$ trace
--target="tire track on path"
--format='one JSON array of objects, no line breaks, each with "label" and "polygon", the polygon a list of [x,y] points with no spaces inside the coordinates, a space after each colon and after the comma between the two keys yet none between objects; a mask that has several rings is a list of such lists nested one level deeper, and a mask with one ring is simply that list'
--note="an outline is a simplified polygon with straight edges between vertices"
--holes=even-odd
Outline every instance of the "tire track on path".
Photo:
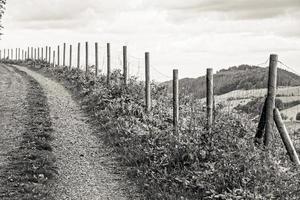
[{"label": "tire track on path", "polygon": [[[2,140],[4,145],[5,155],[5,160],[1,167],[0,190],[0,199],[6,200],[19,200],[23,199],[42,200],[48,200],[52,199],[48,189],[49,183],[55,175],[55,167],[53,167],[54,159],[49,142],[51,139],[51,121],[49,115],[49,109],[47,104],[47,100],[41,87],[35,80],[24,72],[17,69],[11,66],[1,65],[8,72],[10,80],[10,87],[1,87],[3,95],[0,96],[3,101],[8,97],[10,101],[4,101],[5,105],[9,108],[4,110],[4,115],[0,117],[1,121],[7,122],[4,127],[4,131],[0,138],[4,136],[8,135],[7,141]],[[14,112],[19,114],[12,118],[9,115],[15,116]],[[18,101],[20,104],[15,104],[14,101]],[[15,137],[15,140],[8,137]]]},{"label": "tire track on path", "polygon": [[94,132],[88,123],[86,123],[87,119],[84,115],[79,106],[72,98],[70,93],[60,84],[24,67],[16,66],[19,70],[24,71],[38,81],[43,88],[47,96],[50,109],[50,114],[53,124],[54,134],[53,132],[54,139],[51,144],[53,148],[53,152],[57,158],[56,165],[58,169],[59,175],[55,183],[52,188],[51,194],[58,200],[70,199],[75,200],[96,200],[107,199],[117,200],[128,199],[126,182],[124,180],[124,175],[113,173],[115,167],[113,161],[101,147],[101,143],[97,137],[92,134]]}]

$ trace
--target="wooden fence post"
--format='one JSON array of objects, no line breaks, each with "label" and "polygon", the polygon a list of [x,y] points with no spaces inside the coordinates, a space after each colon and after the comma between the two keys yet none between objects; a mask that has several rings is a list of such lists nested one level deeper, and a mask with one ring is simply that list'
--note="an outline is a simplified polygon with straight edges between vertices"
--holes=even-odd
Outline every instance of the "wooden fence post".
[{"label": "wooden fence post", "polygon": [[44,49],[45,48],[41,47],[41,59],[43,62],[44,54]]},{"label": "wooden fence post", "polygon": [[72,67],[72,45],[70,45],[70,49],[69,62],[69,69],[73,68]]},{"label": "wooden fence post", "polygon": [[111,59],[110,61],[111,57],[110,48],[110,43],[107,43],[107,85],[110,85],[110,81],[111,67]]},{"label": "wooden fence post", "polygon": [[36,62],[37,58],[37,48],[35,48],[34,55],[34,59]]},{"label": "wooden fence post", "polygon": [[274,110],[274,119],[278,130],[280,134],[282,140],[290,158],[292,162],[293,162],[297,165],[300,165],[300,161],[299,160],[298,155],[291,140],[287,130],[283,122],[280,112],[276,107]]},{"label": "wooden fence post", "polygon": [[22,49],[18,48],[18,60],[22,59],[21,58],[21,50]]},{"label": "wooden fence post", "polygon": [[145,97],[146,107],[146,111],[149,112],[151,111],[151,96],[150,79],[150,56],[149,52],[146,52],[145,55]]},{"label": "wooden fence post", "polygon": [[127,63],[127,46],[123,46],[123,74],[124,84],[126,87],[127,83],[128,70],[127,66],[128,68]]},{"label": "wooden fence post", "polygon": [[88,53],[89,53],[88,50],[88,42],[84,43],[87,45],[85,45],[86,55],[86,73],[87,75],[89,69],[88,62],[89,64]]},{"label": "wooden fence post", "polygon": [[179,88],[178,75],[178,71],[179,70],[175,69],[173,71],[173,118],[174,134],[178,134],[178,130],[179,112]]},{"label": "wooden fence post", "polygon": [[49,45],[48,49],[49,47],[48,53],[49,51],[49,58],[48,61],[50,67],[51,64],[51,51],[52,53],[51,48]]},{"label": "wooden fence post", "polygon": [[274,54],[270,55],[269,71],[268,86],[268,90],[266,102],[266,124],[265,128],[264,145],[267,146],[269,145],[271,140],[272,134],[272,125],[274,125],[273,111],[275,107],[276,86],[277,80],[277,66],[278,56]]},{"label": "wooden fence post", "polygon": [[6,59],[6,49],[2,50],[4,51],[4,59]]},{"label": "wooden fence post", "polygon": [[27,59],[30,59],[30,47],[28,47],[27,52]]},{"label": "wooden fence post", "polygon": [[37,50],[37,60],[40,60],[40,47],[38,47]]},{"label": "wooden fence post", "polygon": [[95,46],[95,75],[98,76],[98,44],[96,41]]},{"label": "wooden fence post", "polygon": [[78,43],[77,54],[77,67],[79,70],[80,66],[80,43]]},{"label": "wooden fence post", "polygon": [[207,70],[206,81],[206,100],[207,118],[207,130],[208,130],[210,134],[211,132],[213,121],[213,110],[214,104],[213,83],[213,70],[212,68],[208,68]]},{"label": "wooden fence post", "polygon": [[57,55],[57,65],[59,68],[60,64],[60,47],[58,44]]},{"label": "wooden fence post", "polygon": [[66,55],[66,43],[63,43],[63,67],[67,66],[65,65]]},{"label": "wooden fence post", "polygon": [[55,49],[53,52],[53,67],[57,67],[55,65]]},{"label": "wooden fence post", "polygon": [[32,46],[31,48],[31,59],[33,60],[34,57],[33,56],[34,52],[34,48]]},{"label": "wooden fence post", "polygon": [[13,49],[11,49],[11,59],[13,59]]},{"label": "wooden fence post", "polygon": [[24,50],[22,48],[22,58],[20,59],[24,60]]},{"label": "wooden fence post", "polygon": [[45,56],[45,60],[47,64],[48,60],[48,46],[46,46],[46,47],[45,51],[46,49]]}]

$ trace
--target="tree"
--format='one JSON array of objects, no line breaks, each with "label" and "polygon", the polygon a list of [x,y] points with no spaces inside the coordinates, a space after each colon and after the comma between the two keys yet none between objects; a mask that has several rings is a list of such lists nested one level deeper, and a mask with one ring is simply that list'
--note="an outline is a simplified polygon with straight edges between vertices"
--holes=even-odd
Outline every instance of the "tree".
[{"label": "tree", "polygon": [[2,18],[4,14],[6,2],[6,0],[0,0],[0,35],[2,35],[1,30],[3,29],[2,22]]}]

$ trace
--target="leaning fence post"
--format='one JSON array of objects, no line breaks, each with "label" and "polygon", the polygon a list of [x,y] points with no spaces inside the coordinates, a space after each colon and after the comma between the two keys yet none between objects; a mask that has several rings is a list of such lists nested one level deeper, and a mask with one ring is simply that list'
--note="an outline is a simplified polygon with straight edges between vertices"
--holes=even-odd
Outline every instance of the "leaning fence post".
[{"label": "leaning fence post", "polygon": [[175,69],[173,71],[173,119],[174,133],[177,134],[178,134],[178,128],[179,112],[179,93],[178,88],[179,90],[178,77],[178,71],[179,70]]},{"label": "leaning fence post", "polygon": [[80,43],[78,43],[77,54],[77,67],[79,70],[80,66]]},{"label": "leaning fence post", "polygon": [[123,73],[124,85],[127,85],[127,75],[128,71],[127,64],[127,46],[123,46]]},{"label": "leaning fence post", "polygon": [[96,41],[95,46],[95,75],[98,76],[98,44]]},{"label": "leaning fence post", "polygon": [[296,151],[291,140],[287,130],[284,124],[280,113],[278,109],[276,107],[274,110],[274,118],[276,125],[281,137],[285,147],[292,162],[294,162],[296,165],[300,165],[300,163],[297,152]]},{"label": "leaning fence post", "polygon": [[110,58],[111,60],[110,47],[110,43],[107,43],[107,85],[110,85],[110,79],[111,67],[110,63],[111,65],[111,61]]},{"label": "leaning fence post", "polygon": [[150,79],[150,57],[149,52],[146,52],[145,55],[145,95],[146,107],[146,111],[149,112],[150,112],[151,108],[151,96]]},{"label": "leaning fence post", "polygon": [[66,58],[65,60],[66,56],[66,43],[63,43],[63,67],[67,66],[65,64],[65,62]]},{"label": "leaning fence post", "polygon": [[70,45],[70,49],[69,62],[69,69],[73,68],[72,67],[72,45]]},{"label": "leaning fence post", "polygon": [[268,90],[266,102],[266,124],[265,128],[264,145],[267,146],[269,145],[272,135],[272,125],[274,124],[273,121],[273,111],[275,107],[276,86],[277,80],[277,64],[278,56],[274,54],[272,54],[271,56],[270,54],[269,69],[268,88]]},{"label": "leaning fence post", "polygon": [[206,81],[206,100],[207,118],[207,129],[211,134],[211,130],[213,122],[213,109],[214,105],[213,90],[213,70],[212,68],[208,68],[207,70]]},{"label": "leaning fence post", "polygon": [[89,62],[88,57],[88,52],[89,54],[88,49],[88,42],[84,43],[87,45],[85,45],[86,55],[86,74],[87,74],[89,69],[88,62]]}]

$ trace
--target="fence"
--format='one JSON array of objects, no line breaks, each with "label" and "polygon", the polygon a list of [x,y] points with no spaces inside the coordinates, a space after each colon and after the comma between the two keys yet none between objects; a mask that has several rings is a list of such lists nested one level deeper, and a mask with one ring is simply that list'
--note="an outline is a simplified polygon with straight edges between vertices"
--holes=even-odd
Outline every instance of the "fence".
[{"label": "fence", "polygon": [[[265,62],[256,66],[266,65],[269,61],[269,68],[267,76],[268,78],[268,89],[232,91],[215,97],[214,92],[214,78],[213,69],[209,68],[206,73],[206,98],[205,102],[207,126],[208,133],[212,133],[212,129],[214,125],[214,111],[216,107],[216,103],[225,102],[228,104],[224,106],[223,111],[233,114],[238,102],[241,104],[242,96],[249,101],[254,98],[267,96],[261,113],[255,138],[257,141],[263,138],[265,147],[271,143],[272,133],[274,130],[274,118],[280,133],[293,161],[298,163],[299,159],[295,156],[295,152],[281,118],[275,110],[275,105],[276,89],[280,90],[277,86],[277,67],[278,63],[294,72],[296,72],[279,60],[277,55],[271,55],[269,59]],[[61,66],[61,47],[59,44],[56,51],[52,50],[50,46],[42,47],[29,47],[25,49],[16,48],[14,53],[13,49],[6,49],[0,50],[0,60],[7,59],[21,61],[25,60],[42,61],[47,65],[53,67]],[[96,42],[94,46],[94,65],[90,65],[89,43],[85,41],[85,73],[93,71],[98,77],[100,65],[100,60],[102,60],[102,67],[103,69],[106,61],[106,79],[107,85],[110,85],[111,75],[111,46],[109,42],[105,46],[101,46]],[[169,76],[162,73],[154,67],[150,65],[150,52],[145,52],[144,62],[145,92],[145,111],[150,113],[152,104],[151,100],[150,71],[151,69],[163,76],[170,78]],[[141,62],[141,58],[129,55],[127,46],[123,46],[121,55],[118,56],[119,66],[122,66],[123,83],[125,87],[128,84],[129,70],[133,62],[137,62],[138,75],[140,74]],[[173,118],[174,134],[178,134],[180,113],[179,92],[179,71],[175,68],[173,71]],[[81,43],[78,42],[76,56],[73,57],[73,46],[69,44],[69,60],[67,65],[67,44],[63,42],[62,53],[62,66],[67,67],[70,69],[73,67],[73,59],[75,59],[77,68],[81,68]],[[102,59],[99,59],[99,48],[102,48]],[[297,97],[300,97],[299,87]],[[250,102],[244,102],[245,105]]]}]

